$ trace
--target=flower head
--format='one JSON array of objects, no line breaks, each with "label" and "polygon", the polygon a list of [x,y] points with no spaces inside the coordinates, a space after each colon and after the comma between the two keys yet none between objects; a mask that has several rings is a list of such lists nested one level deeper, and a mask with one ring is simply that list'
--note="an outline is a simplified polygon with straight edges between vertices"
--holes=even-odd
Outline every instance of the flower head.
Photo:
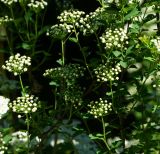
[{"label": "flower head", "polygon": [[48,4],[46,1],[42,0],[30,0],[30,3],[28,3],[28,7],[32,8],[34,10],[41,10],[45,8]]},{"label": "flower head", "polygon": [[36,97],[33,95],[26,94],[23,96],[19,97],[15,100],[14,101],[9,103],[9,107],[11,108],[13,112],[19,113],[23,113],[28,114],[26,113],[36,112],[40,104],[40,100],[39,102],[38,97]]},{"label": "flower head", "polygon": [[105,44],[105,49],[116,48],[120,49],[124,47],[125,44],[128,44],[128,40],[127,42],[128,37],[126,31],[124,29],[120,28],[119,29],[117,28],[113,30],[108,28],[104,34],[100,37],[102,43]]},{"label": "flower head", "polygon": [[0,17],[0,25],[4,24],[8,22],[13,21],[13,19],[8,17],[7,15],[3,17]]},{"label": "flower head", "polygon": [[79,77],[84,75],[84,70],[86,69],[82,67],[78,64],[69,64],[63,67],[59,67],[55,68],[47,69],[43,75],[46,77],[49,77],[50,78],[57,83],[61,83],[62,79],[65,81],[67,85],[73,85],[75,82],[78,77],[79,79]]},{"label": "flower head", "polygon": [[11,56],[8,58],[10,59],[5,62],[6,64],[7,65],[2,65],[2,68],[8,70],[9,72],[13,72],[15,76],[27,71],[28,70],[28,66],[32,65],[31,64],[31,58],[24,55],[25,56],[20,56],[20,55],[19,53],[15,54],[17,55]]},{"label": "flower head", "polygon": [[28,141],[28,136],[26,135],[28,135],[27,131],[19,131],[12,133],[12,140],[10,142],[11,145],[15,147],[19,146],[18,147],[20,146],[23,147],[21,146],[28,147],[26,146]]},{"label": "flower head", "polygon": [[90,111],[89,109],[88,113],[91,114],[96,118],[101,117],[107,115],[111,110],[112,112],[112,105],[110,102],[109,104],[107,100],[104,100],[101,98],[100,97],[98,101],[94,101],[90,102],[91,103],[87,106],[90,107]]},{"label": "flower head", "polygon": [[98,82],[103,81],[101,82],[112,81],[117,80],[119,79],[118,75],[121,71],[120,65],[119,63],[114,67],[108,67],[107,64],[100,64],[95,70],[94,68],[95,75],[96,73],[97,80]]},{"label": "flower head", "polygon": [[0,120],[2,118],[5,113],[7,113],[8,109],[9,111],[8,105],[9,99],[2,96],[0,96]]},{"label": "flower head", "polygon": [[18,2],[18,0],[0,0],[2,2],[5,4],[10,6],[11,5],[14,3]]}]

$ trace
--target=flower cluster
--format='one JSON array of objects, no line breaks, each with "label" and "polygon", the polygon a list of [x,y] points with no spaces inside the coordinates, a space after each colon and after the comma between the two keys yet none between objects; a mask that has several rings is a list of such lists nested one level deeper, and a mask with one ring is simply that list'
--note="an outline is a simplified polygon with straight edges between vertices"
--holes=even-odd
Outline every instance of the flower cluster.
[{"label": "flower cluster", "polygon": [[32,2],[28,3],[28,7],[32,8],[34,10],[40,9],[40,10],[45,8],[46,7],[48,3],[46,1],[42,0],[36,1],[38,0],[32,0],[30,1]]},{"label": "flower cluster", "polygon": [[28,139],[28,135],[27,131],[19,131],[12,133],[12,140],[10,142],[11,145],[15,147],[23,146],[26,147],[27,145]]},{"label": "flower cluster", "polygon": [[2,133],[0,131],[0,154],[4,154],[7,149],[9,149],[5,146],[5,142],[4,142]]},{"label": "flower cluster", "polygon": [[45,73],[43,74],[45,77],[49,77],[50,78],[55,82],[58,84],[62,83],[61,82],[61,81],[65,81],[65,82],[69,87],[69,85],[73,85],[76,81],[77,77],[78,79],[79,77],[84,75],[84,70],[86,69],[82,67],[78,64],[69,64],[63,67],[52,68],[45,71]]},{"label": "flower cluster", "polygon": [[9,99],[2,96],[0,96],[0,120],[2,118],[4,114],[6,114],[9,109],[8,106]]},{"label": "flower cluster", "polygon": [[116,48],[123,48],[124,46],[124,44],[128,44],[128,40],[127,42],[128,37],[126,31],[124,29],[120,28],[119,29],[117,28],[113,30],[108,28],[104,34],[100,37],[101,41],[101,42],[105,44],[105,49]]},{"label": "flower cluster", "polygon": [[13,19],[8,17],[7,15],[3,17],[0,17],[0,25],[4,24],[8,22],[13,21]]},{"label": "flower cluster", "polygon": [[160,37],[155,38],[157,39],[152,39],[151,41],[154,45],[159,53],[160,51]]},{"label": "flower cluster", "polygon": [[40,102],[37,96],[36,98],[34,95],[25,94],[24,96],[20,97],[19,97],[15,100],[12,102],[10,102],[8,106],[13,110],[13,112],[21,113],[25,113],[25,114],[33,112],[36,112],[38,107],[40,106]]},{"label": "flower cluster", "polygon": [[14,3],[18,2],[18,0],[0,0],[2,2],[5,4],[10,6],[11,5]]},{"label": "flower cluster", "polygon": [[79,27],[80,23],[79,22],[80,18],[85,14],[85,12],[76,10],[70,10],[66,11],[66,10],[62,12],[57,18],[59,20],[60,24],[53,25],[49,31],[48,30],[47,35],[50,35],[56,37],[52,34],[55,34],[55,29],[56,31],[59,27],[60,29],[58,30],[59,34],[64,33],[70,33],[75,31],[75,28]]},{"label": "flower cluster", "polygon": [[67,34],[71,32],[71,29],[74,27],[72,25],[68,25],[64,23],[65,24],[58,24],[54,25],[47,31],[46,35],[49,36],[53,37],[54,38],[62,40],[62,39],[66,37]]},{"label": "flower cluster", "polygon": [[8,58],[10,59],[5,62],[6,64],[7,65],[2,65],[2,68],[8,70],[9,72],[13,72],[15,76],[27,71],[28,70],[28,66],[32,65],[31,64],[31,58],[26,56],[20,56],[20,55],[19,53],[15,54],[17,55],[11,56]]},{"label": "flower cluster", "polygon": [[121,68],[119,63],[117,64],[116,64],[115,68],[112,67],[108,67],[107,64],[100,64],[95,70],[94,68],[95,75],[96,73],[97,80],[98,82],[103,81],[110,81],[119,80],[118,74],[121,72]]},{"label": "flower cluster", "polygon": [[79,22],[78,22],[81,17],[85,14],[85,12],[76,10],[72,10],[66,11],[66,10],[62,12],[57,18],[61,23],[65,23],[70,24],[75,26],[79,26],[78,25]]},{"label": "flower cluster", "polygon": [[106,100],[104,100],[101,98],[100,97],[98,101],[94,101],[90,102],[91,103],[87,106],[91,109],[87,112],[90,114],[91,114],[96,118],[104,116],[110,112],[111,110],[112,112],[112,103],[108,103],[108,101]]},{"label": "flower cluster", "polygon": [[73,85],[75,86],[72,86],[66,89],[64,93],[64,100],[67,102],[71,102],[76,109],[77,107],[82,105],[83,101],[82,96],[83,98],[83,89],[82,91],[81,87],[77,86]]},{"label": "flower cluster", "polygon": [[104,17],[107,6],[103,6],[105,7],[101,7],[97,8],[94,12],[91,12],[84,17],[85,18],[81,17],[79,21],[80,25],[79,27],[81,32],[82,30],[83,34],[84,35],[91,34],[97,31],[99,27],[99,25],[103,24],[99,21],[103,20],[103,15]]},{"label": "flower cluster", "polygon": [[108,0],[107,3],[112,4],[110,3],[115,3],[118,7],[120,5],[120,1],[118,0]]}]

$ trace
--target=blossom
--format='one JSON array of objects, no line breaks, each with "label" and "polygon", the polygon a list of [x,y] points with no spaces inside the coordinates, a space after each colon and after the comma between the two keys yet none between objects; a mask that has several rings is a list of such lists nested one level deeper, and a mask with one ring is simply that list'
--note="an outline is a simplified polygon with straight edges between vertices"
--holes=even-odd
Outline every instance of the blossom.
[{"label": "blossom", "polygon": [[33,95],[25,94],[24,96],[18,97],[17,98],[17,99],[12,102],[10,102],[8,106],[12,109],[13,112],[19,113],[23,113],[28,114],[26,113],[36,112],[40,104],[40,100],[39,102],[38,97],[36,97]]},{"label": "blossom", "polygon": [[27,6],[33,9],[34,10],[40,9],[40,10],[45,8],[48,4],[47,2],[43,0],[38,0],[40,1],[36,0],[30,0],[30,3],[26,4],[29,5]]},{"label": "blossom", "polygon": [[2,65],[2,68],[8,70],[9,72],[13,72],[15,76],[27,71],[29,66],[31,65],[31,58],[24,55],[25,56],[20,56],[20,55],[19,53],[15,54],[17,55],[11,56],[8,58],[10,59],[5,61],[6,65]]},{"label": "blossom", "polygon": [[1,25],[8,22],[13,21],[13,19],[8,17],[6,14],[5,16],[1,17],[0,18],[0,25]]},{"label": "blossom", "polygon": [[94,68],[95,75],[96,73],[97,80],[98,82],[103,81],[112,81],[117,80],[119,79],[118,75],[121,71],[121,68],[119,63],[114,66],[116,67],[108,67],[108,65],[106,64],[100,64],[95,70]]},{"label": "blossom", "polygon": [[28,132],[26,131],[19,131],[12,133],[12,138],[10,142],[11,145],[15,147],[20,146],[22,146],[27,147],[28,139]]},{"label": "blossom", "polygon": [[5,4],[10,6],[11,5],[14,3],[18,2],[18,0],[0,0],[2,2]]},{"label": "blossom", "polygon": [[0,96],[0,120],[2,118],[5,113],[7,113],[8,109],[9,111],[8,105],[9,99],[2,96]]},{"label": "blossom", "polygon": [[90,114],[91,114],[96,118],[104,116],[110,112],[111,110],[112,112],[112,103],[108,103],[108,101],[106,99],[104,100],[101,98],[100,97],[98,101],[91,101],[89,105],[87,106],[91,108],[88,112]]},{"label": "blossom", "polygon": [[117,48],[121,48],[120,49],[124,47],[125,44],[128,44],[128,40],[127,42],[128,37],[126,32],[125,30],[121,28],[117,28],[113,30],[109,28],[107,28],[105,32],[100,38],[101,41],[104,45],[105,43],[105,49]]}]

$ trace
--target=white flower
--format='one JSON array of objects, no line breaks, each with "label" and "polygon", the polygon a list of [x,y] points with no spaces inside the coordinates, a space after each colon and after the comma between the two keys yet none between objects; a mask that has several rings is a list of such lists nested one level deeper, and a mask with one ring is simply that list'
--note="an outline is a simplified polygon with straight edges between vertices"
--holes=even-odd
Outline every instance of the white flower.
[{"label": "white flower", "polygon": [[26,95],[19,97],[15,100],[14,101],[9,103],[9,107],[11,108],[13,112],[21,113],[25,113],[26,114],[31,112],[35,112],[39,106],[40,100],[39,102],[38,98],[32,95],[30,95],[26,94]]},{"label": "white flower", "polygon": [[20,55],[19,53],[15,54],[17,55],[11,56],[8,58],[10,59],[5,61],[6,64],[1,66],[3,67],[1,68],[8,70],[9,72],[13,72],[13,73],[15,76],[27,71],[29,69],[27,69],[31,64],[31,58],[26,56],[20,56]]},{"label": "white flower", "polygon": [[11,145],[14,146],[20,146],[24,145],[26,148],[28,140],[28,136],[26,135],[28,135],[27,131],[18,131],[13,133],[12,134],[12,140],[10,142]]},{"label": "white flower", "polygon": [[9,99],[2,96],[0,96],[0,120],[2,118],[5,113],[7,113],[7,112],[9,109],[8,105]]}]

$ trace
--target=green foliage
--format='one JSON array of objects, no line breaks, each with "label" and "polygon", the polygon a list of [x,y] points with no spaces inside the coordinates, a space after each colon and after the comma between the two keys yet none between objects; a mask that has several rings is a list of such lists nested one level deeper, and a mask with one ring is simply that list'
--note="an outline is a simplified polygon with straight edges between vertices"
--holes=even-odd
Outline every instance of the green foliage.
[{"label": "green foliage", "polygon": [[[0,62],[2,66],[0,77],[0,94],[6,97],[0,97],[0,153],[11,154],[31,153],[78,154],[103,154],[122,153],[126,154],[145,153],[158,154],[160,150],[160,137],[159,133],[160,129],[160,56],[160,6],[158,1],[154,0],[145,1],[135,0],[95,0],[97,8],[88,13],[82,10],[77,9],[73,1],[54,1],[56,8],[52,9],[53,1],[38,1],[10,0],[4,1],[0,0],[1,15],[0,20],[0,31],[2,31],[0,38]],[[60,11],[54,15],[55,11]],[[57,19],[51,19],[57,16]]]}]

